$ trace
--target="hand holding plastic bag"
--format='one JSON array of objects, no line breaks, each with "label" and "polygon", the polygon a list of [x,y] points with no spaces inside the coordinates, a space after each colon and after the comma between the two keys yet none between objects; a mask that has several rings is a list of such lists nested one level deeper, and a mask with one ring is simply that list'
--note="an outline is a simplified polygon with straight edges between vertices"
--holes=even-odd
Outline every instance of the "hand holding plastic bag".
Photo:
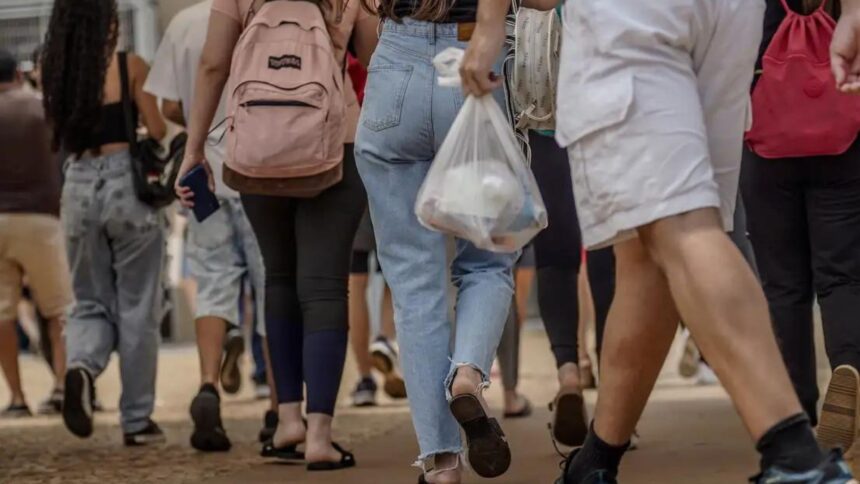
[{"label": "hand holding plastic bag", "polygon": [[[418,219],[425,227],[469,240],[479,248],[496,252],[513,252],[522,248],[539,232],[547,226],[547,212],[535,180],[516,141],[513,131],[498,105],[490,95],[478,98],[468,96],[436,156],[417,198],[415,210]],[[464,52],[460,49],[450,48],[437,55],[433,62],[440,74],[439,84],[445,86],[459,85],[459,65]]]}]

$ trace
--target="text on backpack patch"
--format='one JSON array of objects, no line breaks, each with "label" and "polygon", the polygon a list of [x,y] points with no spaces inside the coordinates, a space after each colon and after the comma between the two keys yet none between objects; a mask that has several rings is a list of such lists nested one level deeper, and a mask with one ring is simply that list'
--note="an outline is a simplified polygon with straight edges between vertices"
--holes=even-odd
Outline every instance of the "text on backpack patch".
[{"label": "text on backpack patch", "polygon": [[279,57],[269,57],[268,64],[268,68],[277,70],[285,68],[290,68],[297,69],[301,70],[302,61],[301,57],[293,55],[286,55]]}]

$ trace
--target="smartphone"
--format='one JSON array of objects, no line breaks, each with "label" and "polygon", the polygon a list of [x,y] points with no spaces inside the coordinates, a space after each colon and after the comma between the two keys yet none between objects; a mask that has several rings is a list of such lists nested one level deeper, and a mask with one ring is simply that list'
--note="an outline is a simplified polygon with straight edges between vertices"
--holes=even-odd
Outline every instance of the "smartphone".
[{"label": "smartphone", "polygon": [[202,222],[214,213],[220,208],[220,203],[215,195],[209,187],[208,176],[207,172],[203,165],[197,165],[181,178],[180,183],[181,186],[190,188],[194,194],[193,200],[194,204],[192,210],[198,222]]}]

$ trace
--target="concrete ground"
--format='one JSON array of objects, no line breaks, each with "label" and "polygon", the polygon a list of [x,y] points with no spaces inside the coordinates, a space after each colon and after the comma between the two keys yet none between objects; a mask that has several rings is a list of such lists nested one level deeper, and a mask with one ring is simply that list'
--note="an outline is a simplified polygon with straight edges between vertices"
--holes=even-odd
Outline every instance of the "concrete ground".
[{"label": "concrete ground", "polygon": [[[160,358],[156,418],[168,435],[167,445],[143,449],[123,448],[116,410],[119,389],[115,363],[98,381],[98,393],[109,410],[98,416],[95,437],[81,441],[66,432],[59,417],[39,417],[14,421],[0,421],[0,483],[199,483],[223,484],[250,483],[414,483],[418,472],[409,466],[418,454],[406,403],[386,401],[374,409],[353,409],[346,406],[349,389],[355,382],[355,370],[348,367],[341,394],[343,400],[336,421],[336,438],[357,454],[357,469],[326,474],[309,474],[301,467],[267,462],[257,457],[256,435],[267,403],[253,400],[249,383],[238,396],[226,396],[223,410],[226,428],[235,448],[227,454],[204,455],[191,450],[188,443],[191,428],[186,409],[198,386],[196,353],[192,347],[163,348]],[[625,484],[709,484],[742,483],[756,471],[756,453],[724,392],[719,386],[702,387],[681,379],[675,371],[679,348],[675,348],[639,428],[642,437],[640,449],[627,455],[620,477]],[[521,389],[535,404],[536,412],[531,418],[515,421],[501,421],[511,443],[514,459],[511,470],[495,483],[550,484],[558,475],[559,456],[554,451],[548,436],[546,404],[556,392],[554,368],[544,332],[530,328],[523,336]],[[31,407],[50,391],[50,376],[41,360],[28,356],[22,358],[24,381]],[[501,401],[499,384],[488,390],[492,403],[497,409]],[[9,400],[5,385],[0,385],[0,404]],[[467,484],[484,481],[473,474],[466,479]],[[589,391],[588,398],[592,405],[597,394]]]}]

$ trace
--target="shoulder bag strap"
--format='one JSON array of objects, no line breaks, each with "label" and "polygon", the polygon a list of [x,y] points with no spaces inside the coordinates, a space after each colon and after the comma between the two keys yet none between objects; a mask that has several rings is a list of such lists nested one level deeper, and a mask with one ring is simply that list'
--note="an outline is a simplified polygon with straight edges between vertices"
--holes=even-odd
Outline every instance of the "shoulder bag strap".
[{"label": "shoulder bag strap", "polygon": [[132,97],[130,92],[128,66],[127,52],[119,52],[118,56],[121,86],[121,99],[124,116],[124,123],[132,158],[137,159],[139,155],[139,148],[136,129],[137,123],[134,118]]}]

